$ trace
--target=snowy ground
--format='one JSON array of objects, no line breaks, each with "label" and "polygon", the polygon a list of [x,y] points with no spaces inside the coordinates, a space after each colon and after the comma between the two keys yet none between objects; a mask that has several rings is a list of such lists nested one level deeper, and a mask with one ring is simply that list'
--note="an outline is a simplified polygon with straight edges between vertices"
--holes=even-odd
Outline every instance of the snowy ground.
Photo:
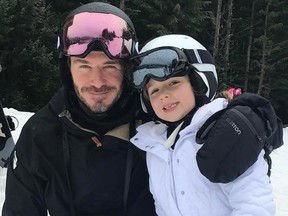
[{"label": "snowy ground", "polygon": [[[287,169],[288,161],[288,128],[284,128],[284,146],[274,151],[271,156],[272,158],[272,169],[271,182],[273,186],[274,190],[274,194],[277,208],[276,216],[288,216],[288,185],[287,180],[288,182],[288,167]],[[15,142],[18,139],[21,129],[24,124],[27,120],[34,113],[26,112],[20,112],[14,109],[10,109],[4,108],[5,115],[9,115],[14,116],[19,120],[19,124],[16,131],[11,132]],[[2,210],[2,206],[4,201],[5,195],[6,168],[0,168],[0,213]]]}]

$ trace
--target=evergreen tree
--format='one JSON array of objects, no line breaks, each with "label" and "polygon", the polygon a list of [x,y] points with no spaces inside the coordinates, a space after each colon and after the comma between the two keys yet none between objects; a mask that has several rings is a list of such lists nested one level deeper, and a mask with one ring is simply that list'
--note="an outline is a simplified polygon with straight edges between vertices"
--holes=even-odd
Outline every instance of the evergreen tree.
[{"label": "evergreen tree", "polygon": [[[3,25],[5,29],[11,29],[2,36],[7,39],[5,43],[1,43],[1,63],[4,68],[2,72],[4,78],[0,77],[1,87],[1,94],[4,99],[2,99],[5,106],[12,107],[22,110],[29,110],[34,111],[40,108],[48,101],[53,91],[54,92],[58,82],[54,79],[57,77],[57,70],[55,54],[57,32],[55,22],[56,15],[50,11],[50,7],[46,5],[44,0],[26,0],[28,1],[15,0],[13,5],[9,3],[9,9],[6,16],[10,18],[6,25]],[[2,5],[5,1],[1,1]]]},{"label": "evergreen tree", "polygon": [[204,20],[208,18],[208,13],[203,9],[209,2],[198,0],[191,1],[179,0],[131,0],[126,3],[126,8],[130,9],[130,16],[135,24],[137,33],[140,39],[140,43],[144,43],[153,38],[161,35],[173,33],[187,34],[193,36],[197,39],[197,34],[201,31],[201,27],[204,21]]}]

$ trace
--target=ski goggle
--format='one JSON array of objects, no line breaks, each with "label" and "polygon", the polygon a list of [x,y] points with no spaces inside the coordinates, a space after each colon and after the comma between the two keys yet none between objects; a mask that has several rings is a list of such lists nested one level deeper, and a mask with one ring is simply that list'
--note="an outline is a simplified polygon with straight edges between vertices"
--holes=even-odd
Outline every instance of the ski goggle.
[{"label": "ski goggle", "polygon": [[126,21],[119,17],[115,15],[111,14],[97,13],[93,12],[84,12],[75,15],[67,19],[63,25],[61,30],[60,41],[61,50],[64,55],[69,56],[74,56],[83,57],[87,55],[94,47],[96,43],[100,44],[104,52],[111,58],[125,59],[131,56],[133,52],[135,40],[135,36],[133,31],[128,25]]},{"label": "ski goggle", "polygon": [[184,50],[174,47],[160,47],[145,52],[131,58],[132,63],[133,65],[131,70],[133,75],[129,79],[134,87],[138,89],[142,89],[146,85],[150,78],[152,78],[158,81],[163,81],[173,76],[177,76],[184,75],[192,65],[189,62],[186,55]]}]

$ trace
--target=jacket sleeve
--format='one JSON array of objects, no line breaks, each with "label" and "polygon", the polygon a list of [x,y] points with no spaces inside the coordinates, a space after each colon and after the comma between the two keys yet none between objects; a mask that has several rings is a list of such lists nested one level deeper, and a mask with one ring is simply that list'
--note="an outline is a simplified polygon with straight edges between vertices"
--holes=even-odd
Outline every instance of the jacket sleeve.
[{"label": "jacket sleeve", "polygon": [[262,151],[259,156],[255,164],[254,164],[235,180],[227,184],[220,184],[224,192],[228,196],[228,201],[231,205],[233,209],[233,213],[230,215],[237,216],[245,215],[262,216],[275,216],[276,207],[273,199],[272,186],[270,182],[267,174],[268,166],[266,162],[263,157],[264,155],[264,151]]},{"label": "jacket sleeve", "polygon": [[2,216],[23,215],[33,215],[38,216],[47,215],[47,208],[45,207],[44,196],[41,196],[44,194],[43,185],[44,183],[33,174],[33,164],[37,164],[37,161],[35,157],[34,150],[32,146],[33,141],[32,137],[33,131],[26,126],[24,126],[15,148],[11,155],[11,159],[8,166],[6,184],[5,199],[2,211]]}]

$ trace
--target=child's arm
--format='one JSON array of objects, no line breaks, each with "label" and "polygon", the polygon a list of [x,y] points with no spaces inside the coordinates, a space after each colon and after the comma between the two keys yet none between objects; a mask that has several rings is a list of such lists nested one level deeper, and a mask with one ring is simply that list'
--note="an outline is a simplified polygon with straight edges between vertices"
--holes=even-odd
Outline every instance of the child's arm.
[{"label": "child's arm", "polygon": [[233,213],[230,215],[242,215],[265,216],[274,216],[276,207],[273,200],[272,187],[269,181],[269,177],[267,175],[267,162],[263,159],[264,151],[262,151],[259,156],[257,161],[244,173],[235,180],[227,184],[220,184],[220,186],[227,195],[228,201],[231,205],[233,209]]},{"label": "child's arm", "polygon": [[153,191],[153,187],[150,185],[153,183],[149,182],[150,188],[150,192],[152,193],[154,200],[154,202],[156,213],[158,216],[167,216],[165,212],[159,202],[157,198],[157,196],[155,196],[155,192]]}]

